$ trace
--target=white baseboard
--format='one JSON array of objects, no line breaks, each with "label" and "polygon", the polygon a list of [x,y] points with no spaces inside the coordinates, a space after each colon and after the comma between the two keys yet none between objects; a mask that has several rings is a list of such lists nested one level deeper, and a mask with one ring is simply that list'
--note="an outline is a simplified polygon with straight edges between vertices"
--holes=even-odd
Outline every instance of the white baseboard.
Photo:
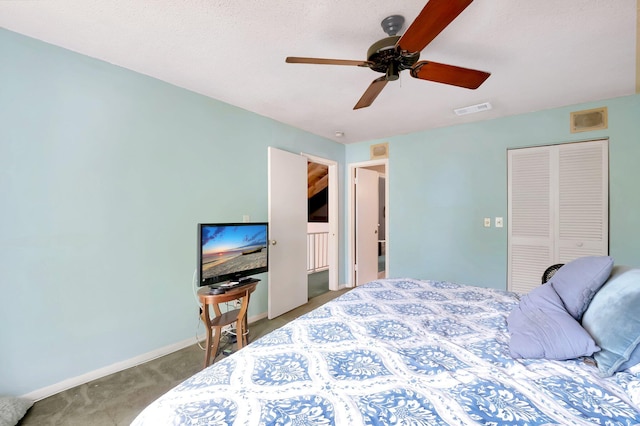
[{"label": "white baseboard", "polygon": [[268,314],[267,312],[263,312],[263,313],[249,317],[248,318],[247,320],[249,324],[258,321],[262,319],[267,318]]},{"label": "white baseboard", "polygon": [[194,337],[166,346],[157,349],[120,362],[115,363],[62,381],[36,390],[21,396],[32,401],[37,401],[58,393],[91,381],[144,363],[187,347],[196,343]]},{"label": "white baseboard", "polygon": [[[35,402],[58,393],[69,389],[106,376],[144,363],[169,354],[197,343],[193,337],[170,345],[168,345],[123,361],[112,364],[86,373],[78,376],[66,379],[62,381],[33,391],[21,396]],[[248,322],[251,323],[267,317],[267,312],[265,312],[248,318]],[[203,334],[201,341],[206,338]]]}]

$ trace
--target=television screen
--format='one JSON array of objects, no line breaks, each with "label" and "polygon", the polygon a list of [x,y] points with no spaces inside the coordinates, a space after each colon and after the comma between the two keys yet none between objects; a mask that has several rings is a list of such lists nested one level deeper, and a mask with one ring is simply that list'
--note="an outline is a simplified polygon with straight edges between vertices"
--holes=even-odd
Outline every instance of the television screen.
[{"label": "television screen", "polygon": [[235,281],[241,278],[268,271],[268,223],[228,223],[226,224],[198,224],[199,246],[198,258],[199,278],[199,285],[203,286],[228,281]]}]

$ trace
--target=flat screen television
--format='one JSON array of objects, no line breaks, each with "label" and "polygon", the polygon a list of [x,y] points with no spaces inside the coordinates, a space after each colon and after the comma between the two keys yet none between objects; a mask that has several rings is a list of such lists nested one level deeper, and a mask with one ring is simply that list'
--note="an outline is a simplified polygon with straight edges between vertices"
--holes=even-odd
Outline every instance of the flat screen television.
[{"label": "flat screen television", "polygon": [[199,286],[205,286],[230,281],[237,281],[250,276],[268,271],[268,223],[234,223],[198,224],[198,272]]}]

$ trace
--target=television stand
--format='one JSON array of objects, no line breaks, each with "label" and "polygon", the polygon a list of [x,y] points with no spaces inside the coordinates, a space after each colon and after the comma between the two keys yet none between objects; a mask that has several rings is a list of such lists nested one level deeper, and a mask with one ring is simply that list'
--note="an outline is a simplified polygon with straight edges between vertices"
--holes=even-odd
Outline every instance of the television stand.
[{"label": "television stand", "polygon": [[[249,282],[245,282],[238,284],[231,288],[227,287],[224,292],[220,294],[212,293],[210,289],[206,287],[202,287],[197,293],[201,304],[201,319],[205,325],[206,331],[206,345],[204,365],[206,368],[215,359],[219,345],[222,328],[230,324],[236,323],[237,337],[237,345],[238,350],[248,343],[248,336],[244,333],[247,328],[247,311],[249,303],[250,295],[255,289],[260,280],[253,279]],[[227,303],[236,300],[242,300],[240,308],[223,313],[218,305],[222,303]],[[210,306],[214,309],[211,316]]]}]

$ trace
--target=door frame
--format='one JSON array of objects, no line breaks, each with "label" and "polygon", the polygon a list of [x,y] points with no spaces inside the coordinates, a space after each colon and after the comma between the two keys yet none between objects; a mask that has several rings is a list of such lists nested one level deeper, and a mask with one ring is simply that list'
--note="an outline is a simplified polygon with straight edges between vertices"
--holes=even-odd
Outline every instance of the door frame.
[{"label": "door frame", "polygon": [[348,249],[347,274],[347,287],[354,287],[356,282],[355,277],[355,246],[356,242],[355,233],[355,171],[358,168],[370,168],[376,166],[384,166],[385,182],[385,274],[385,278],[389,276],[388,272],[390,263],[390,232],[389,221],[390,213],[389,184],[389,163],[388,159],[380,159],[378,160],[371,160],[362,162],[350,163],[348,167],[349,184],[348,185]]},{"label": "door frame", "polygon": [[329,277],[329,290],[339,290],[339,243],[340,239],[339,230],[339,186],[338,163],[335,161],[309,154],[302,152],[301,155],[312,162],[328,166],[328,205],[329,240],[328,249]]}]

